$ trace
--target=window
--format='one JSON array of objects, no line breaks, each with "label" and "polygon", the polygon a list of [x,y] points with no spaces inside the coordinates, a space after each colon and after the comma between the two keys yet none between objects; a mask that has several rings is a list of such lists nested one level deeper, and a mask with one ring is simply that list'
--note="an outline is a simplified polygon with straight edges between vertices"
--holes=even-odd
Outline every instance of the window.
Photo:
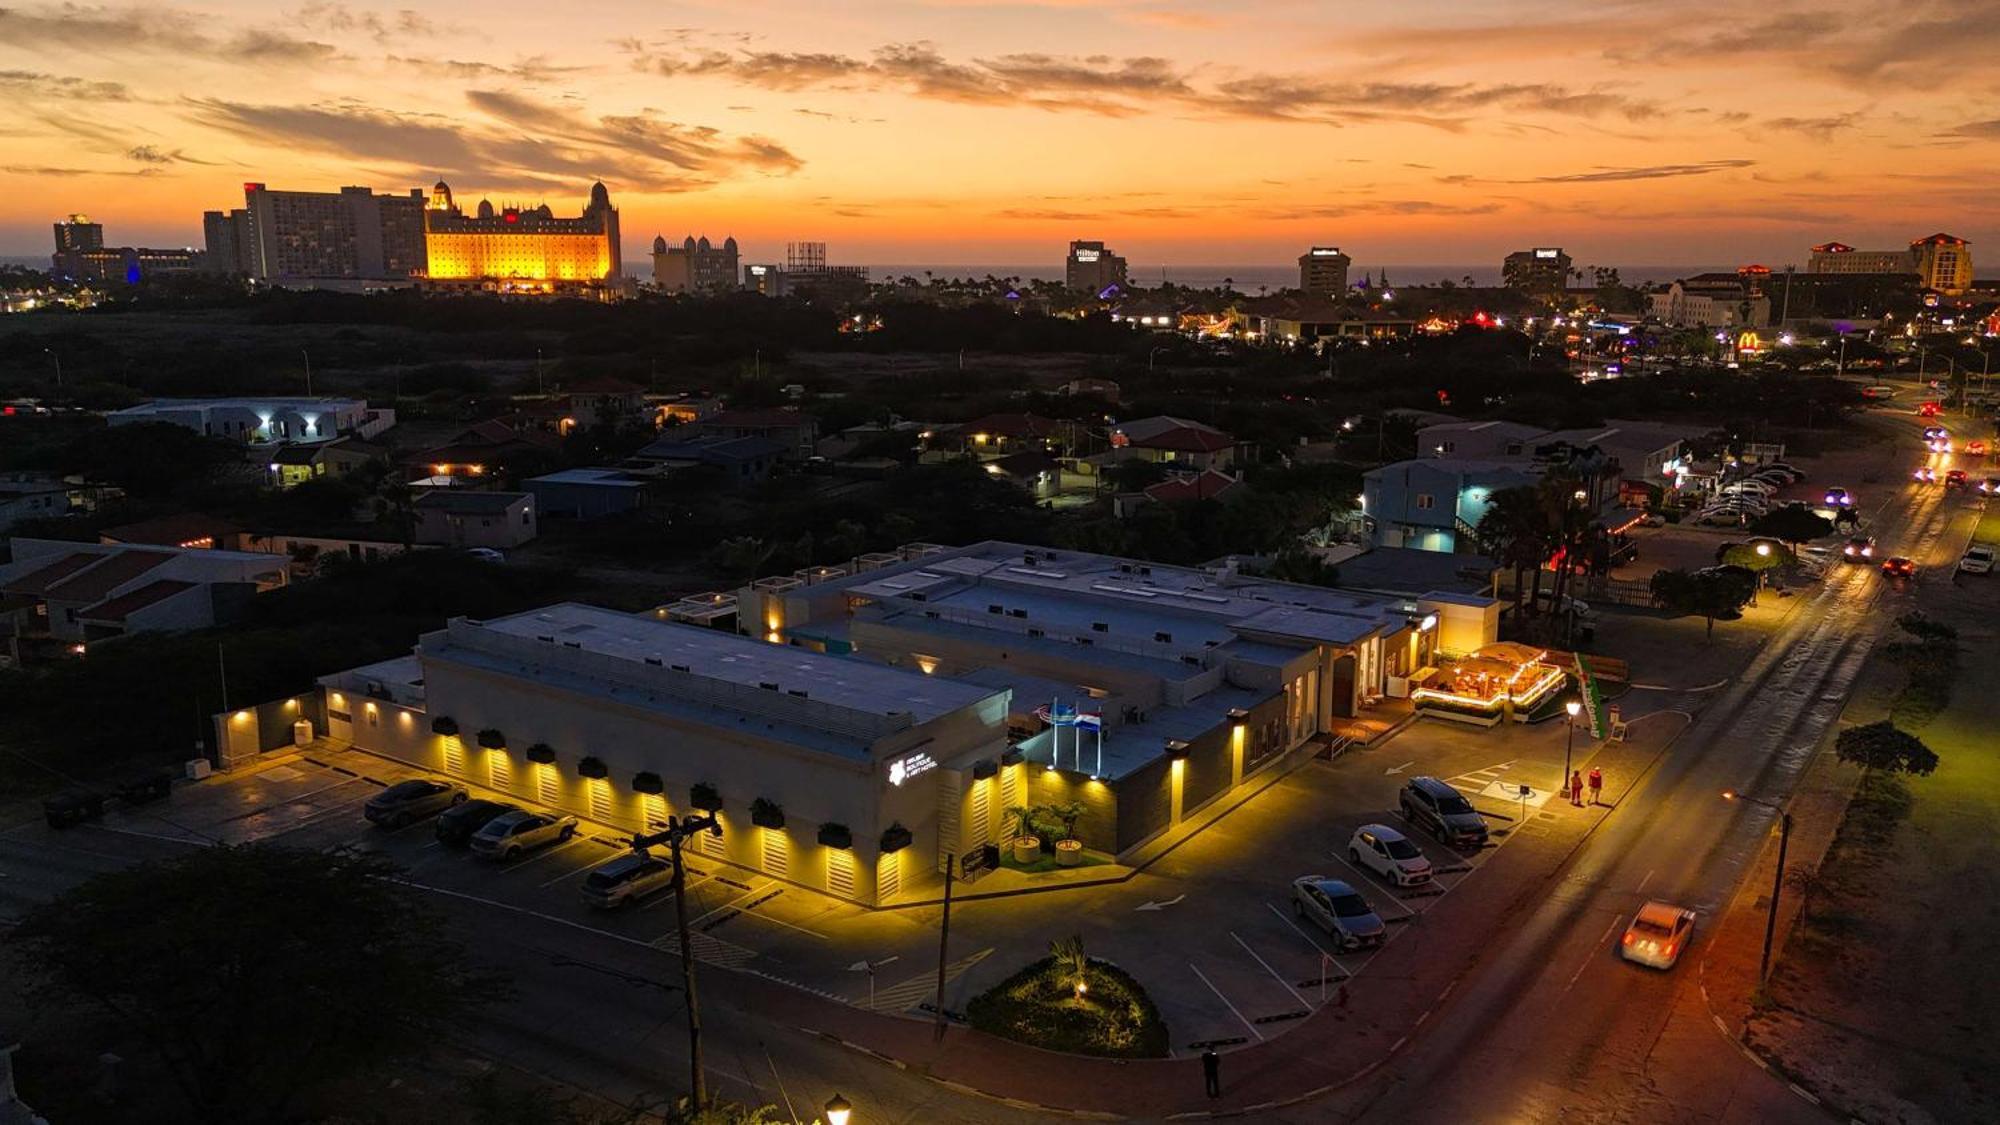
[{"label": "window", "polygon": [[1417,494],[1415,498],[1415,507],[1419,510],[1430,510],[1434,508],[1434,497],[1430,494]]},{"label": "window", "polygon": [[1443,454],[1450,454],[1455,452],[1456,445],[1454,441],[1447,440],[1440,443],[1438,449]]}]

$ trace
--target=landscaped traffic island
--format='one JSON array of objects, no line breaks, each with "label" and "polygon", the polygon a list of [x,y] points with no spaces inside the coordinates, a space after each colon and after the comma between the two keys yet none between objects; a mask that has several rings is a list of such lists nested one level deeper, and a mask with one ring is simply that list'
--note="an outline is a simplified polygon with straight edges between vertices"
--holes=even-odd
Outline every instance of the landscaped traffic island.
[{"label": "landscaped traffic island", "polygon": [[1168,1030],[1149,997],[1135,979],[1112,964],[1083,956],[1080,940],[1073,939],[1052,943],[1053,956],[1036,961],[971,1001],[966,1011],[971,1026],[991,1034],[1046,1049],[1077,1054],[1131,1058],[1167,1056]]}]

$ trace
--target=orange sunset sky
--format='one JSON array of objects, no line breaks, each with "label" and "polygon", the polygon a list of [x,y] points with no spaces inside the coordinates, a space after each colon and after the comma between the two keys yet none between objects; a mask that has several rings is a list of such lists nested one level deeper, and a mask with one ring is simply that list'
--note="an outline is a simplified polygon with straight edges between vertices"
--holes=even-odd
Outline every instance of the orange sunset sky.
[{"label": "orange sunset sky", "polygon": [[87,211],[115,244],[198,245],[201,210],[242,206],[242,181],[321,191],[352,183],[399,191],[447,177],[462,201],[541,202],[574,213],[594,177],[610,185],[632,251],[659,234],[736,234],[750,259],[774,257],[787,239],[826,239],[837,262],[1057,263],[1069,238],[1104,238],[1137,263],[1285,262],[1311,241],[1339,243],[1364,264],[1485,262],[1527,244],[1565,244],[1581,263],[1801,263],[1812,241],[1888,248],[1941,229],[1973,240],[1975,256],[2000,265],[2000,15],[1990,0],[1627,3],[1616,0],[1176,3],[1170,2],[663,2],[511,0],[402,8],[343,2],[105,5],[6,0],[0,17],[0,254],[46,255],[55,216]]}]

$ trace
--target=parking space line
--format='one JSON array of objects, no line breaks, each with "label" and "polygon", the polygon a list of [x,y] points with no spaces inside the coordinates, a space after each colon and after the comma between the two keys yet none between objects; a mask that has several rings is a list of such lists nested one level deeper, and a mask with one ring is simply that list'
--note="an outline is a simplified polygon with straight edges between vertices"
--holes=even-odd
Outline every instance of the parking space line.
[{"label": "parking space line", "polygon": [[1195,974],[1244,1026],[1261,1042],[1265,1039],[1256,1026],[1248,1020],[1206,976],[1191,960],[1188,966]]},{"label": "parking space line", "polygon": [[545,881],[538,885],[538,889],[545,888],[559,882],[566,880],[591,869],[594,865],[595,860],[586,860],[586,862],[562,874]]},{"label": "parking space line", "polygon": [[[1407,915],[1413,916],[1421,912],[1413,909],[1403,901],[1399,889],[1388,884],[1378,876],[1335,853],[1332,857],[1339,863],[1361,875],[1365,884],[1373,888],[1386,892],[1389,898]],[[1436,897],[1436,895],[1424,895],[1419,897]]]},{"label": "parking space line", "polygon": [[1656,872],[1656,870],[1650,870],[1637,887],[1636,893],[1643,893],[1646,887],[1650,882]]},{"label": "parking space line", "polygon": [[1231,937],[1303,1007],[1310,1010],[1312,1005],[1302,996],[1267,962],[1243,939],[1233,931],[1229,931]]},{"label": "parking space line", "polygon": [[[643,910],[650,909],[654,906],[672,901],[674,897],[670,889],[668,893],[655,896],[649,901],[642,902],[637,909]],[[705,875],[685,883],[684,889],[691,892],[712,879],[713,875]]]},{"label": "parking space line", "polygon": [[688,925],[692,927],[761,893],[774,884],[768,883],[763,887],[754,886],[737,897],[702,914],[695,918],[689,920]]},{"label": "parking space line", "polygon": [[1331,961],[1344,977],[1353,975],[1338,959],[1276,906],[1267,902],[1267,907],[1283,922],[1308,943],[1321,957]]},{"label": "parking space line", "polygon": [[501,868],[502,873],[509,872],[557,854],[584,842],[584,838],[576,837],[568,841],[559,843],[553,847],[542,850],[526,859],[520,860]]}]

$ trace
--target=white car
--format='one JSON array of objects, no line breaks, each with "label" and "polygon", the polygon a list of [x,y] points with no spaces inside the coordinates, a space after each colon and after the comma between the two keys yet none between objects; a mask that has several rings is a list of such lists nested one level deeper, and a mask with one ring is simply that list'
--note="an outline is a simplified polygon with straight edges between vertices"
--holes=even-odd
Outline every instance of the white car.
[{"label": "white car", "polygon": [[1643,905],[1623,935],[1620,952],[1625,959],[1657,969],[1671,969],[1684,951],[1692,932],[1696,916],[1694,911],[1655,900]]},{"label": "white car", "polygon": [[1992,573],[1996,562],[1996,551],[1992,546],[1982,545],[1974,545],[1968,549],[1957,565],[1957,571],[1969,574],[1984,575]]},{"label": "white car", "polygon": [[1372,873],[1397,886],[1417,886],[1429,883],[1433,875],[1433,866],[1417,846],[1394,828],[1379,824],[1365,824],[1353,834],[1348,847],[1349,863]]}]

